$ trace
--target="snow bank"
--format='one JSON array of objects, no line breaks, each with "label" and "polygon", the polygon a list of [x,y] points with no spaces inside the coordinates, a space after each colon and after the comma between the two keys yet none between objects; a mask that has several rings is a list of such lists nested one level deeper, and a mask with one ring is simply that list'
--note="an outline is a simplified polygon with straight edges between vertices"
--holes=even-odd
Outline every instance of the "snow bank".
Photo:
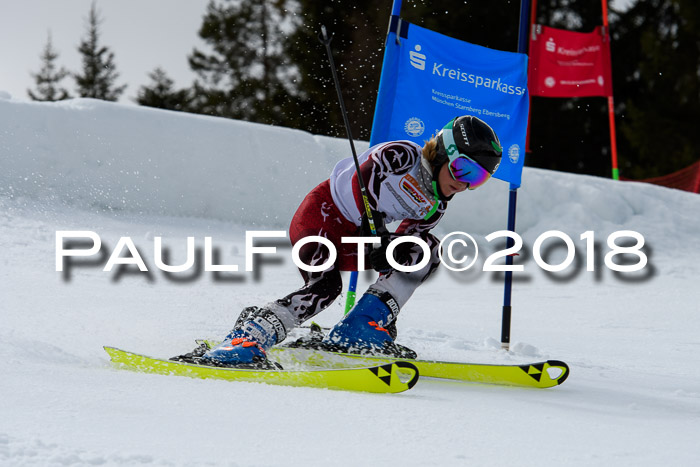
[{"label": "snow bank", "polygon": [[[332,138],[314,136],[306,132],[251,123],[111,103],[90,99],[77,99],[56,103],[34,103],[0,100],[1,163],[0,194],[44,200],[52,200],[87,209],[112,210],[178,216],[208,217],[264,225],[286,225],[304,194],[327,176],[333,164],[348,152],[348,143]],[[359,142],[358,147],[363,149],[368,146]]]},{"label": "snow bank", "polygon": [[[286,227],[301,199],[311,188],[326,178],[337,161],[351,154],[347,140],[312,135],[302,131],[244,122],[77,98],[59,103],[40,103],[0,100],[0,195],[37,200],[49,200],[85,209],[218,219],[266,227]],[[660,240],[695,233],[694,221],[700,214],[700,196],[660,187],[526,168],[519,193],[517,231],[533,237],[547,230],[569,228],[572,236],[598,227],[607,233],[624,228],[646,228]],[[455,197],[441,226],[442,231],[460,230],[482,235],[505,228],[508,203],[508,185],[494,180],[479,190]],[[358,152],[367,148],[367,142],[357,142]]]}]

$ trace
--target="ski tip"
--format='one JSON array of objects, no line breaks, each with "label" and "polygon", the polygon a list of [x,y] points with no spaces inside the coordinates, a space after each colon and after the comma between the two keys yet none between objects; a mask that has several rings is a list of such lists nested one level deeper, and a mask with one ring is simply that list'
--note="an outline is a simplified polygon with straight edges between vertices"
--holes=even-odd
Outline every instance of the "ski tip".
[{"label": "ski tip", "polygon": [[561,370],[561,373],[556,377],[552,377],[550,373],[550,378],[555,381],[556,381],[557,385],[561,385],[569,376],[570,372],[570,368],[565,362],[557,360],[549,360],[546,362],[550,368],[555,368]]},{"label": "ski tip", "polygon": [[398,361],[394,363],[398,368],[406,370],[413,371],[413,376],[406,383],[409,389],[413,388],[417,382],[419,378],[419,371],[416,365],[409,362],[403,361]]},{"label": "ski tip", "polygon": [[372,380],[375,384],[369,392],[384,392],[399,393],[410,389],[417,383],[419,376],[419,372],[416,366],[408,362],[399,361],[366,368],[378,379]]},{"label": "ski tip", "polygon": [[569,377],[570,370],[567,364],[558,360],[548,360],[543,362],[519,365],[520,369],[531,378],[526,381],[525,385],[540,388],[548,388],[555,387],[562,384]]}]

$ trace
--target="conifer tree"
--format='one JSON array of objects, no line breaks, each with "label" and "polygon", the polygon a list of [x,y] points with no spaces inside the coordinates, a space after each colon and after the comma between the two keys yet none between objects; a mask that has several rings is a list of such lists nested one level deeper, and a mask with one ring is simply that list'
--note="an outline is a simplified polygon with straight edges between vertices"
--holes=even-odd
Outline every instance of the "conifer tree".
[{"label": "conifer tree", "polygon": [[36,91],[28,90],[28,94],[31,99],[37,101],[57,101],[66,99],[70,97],[68,91],[60,86],[60,82],[70,73],[64,68],[57,68],[55,62],[59,55],[53,47],[50,31],[49,32],[46,44],[40,57],[42,64],[40,72],[32,75],[36,83]]},{"label": "conifer tree", "polygon": [[116,101],[125,90],[126,85],[116,86],[115,83],[119,75],[116,70],[116,66],[114,62],[114,54],[105,46],[99,44],[100,31],[99,27],[102,20],[93,2],[87,20],[86,35],[80,43],[78,50],[82,57],[83,72],[74,76],[76,81],[78,94],[82,97],[88,97],[110,101]]},{"label": "conifer tree", "polygon": [[157,67],[148,75],[152,82],[151,86],[143,86],[139,89],[136,101],[141,105],[171,110],[187,111],[192,98],[190,93],[187,89],[177,90],[174,89],[174,82],[161,67]]},{"label": "conifer tree", "polygon": [[190,68],[199,76],[194,85],[195,100],[194,111],[207,114],[284,125],[294,118],[294,112],[289,112],[289,107],[298,91],[298,72],[285,53],[283,45],[288,37],[288,31],[293,30],[297,21],[295,11],[297,4],[289,0],[210,0],[198,35],[210,46],[211,54],[195,49],[189,57]]},{"label": "conifer tree", "polygon": [[624,117],[619,127],[627,149],[623,154],[623,163],[630,162],[625,172],[631,178],[644,178],[666,175],[686,167],[699,159],[700,135],[698,124],[700,120],[700,41],[697,36],[700,25],[700,4],[695,0],[646,0],[635,2],[613,25],[613,45],[626,52],[616,54],[613,48],[613,72],[616,79],[616,100]]}]

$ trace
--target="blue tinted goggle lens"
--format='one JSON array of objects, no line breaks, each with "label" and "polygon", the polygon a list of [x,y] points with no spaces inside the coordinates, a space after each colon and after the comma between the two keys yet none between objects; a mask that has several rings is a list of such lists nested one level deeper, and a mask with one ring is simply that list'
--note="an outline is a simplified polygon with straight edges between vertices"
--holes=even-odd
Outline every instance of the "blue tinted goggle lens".
[{"label": "blue tinted goggle lens", "polygon": [[469,189],[472,190],[484,184],[489,179],[491,175],[488,171],[466,156],[461,155],[449,163],[449,169],[450,173],[455,180],[469,184]]}]

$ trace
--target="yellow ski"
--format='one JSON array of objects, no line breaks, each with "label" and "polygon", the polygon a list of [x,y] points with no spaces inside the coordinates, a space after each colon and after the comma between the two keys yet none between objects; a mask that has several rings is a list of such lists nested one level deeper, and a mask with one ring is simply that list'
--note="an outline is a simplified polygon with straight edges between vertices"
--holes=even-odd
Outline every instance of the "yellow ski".
[{"label": "yellow ski", "polygon": [[419,372],[413,364],[401,361],[373,363],[369,365],[349,368],[298,370],[266,370],[227,368],[184,363],[150,357],[110,347],[104,347],[116,367],[139,372],[183,376],[204,379],[210,378],[236,381],[255,382],[278,385],[321,388],[377,393],[399,393],[414,387],[419,377]]},{"label": "yellow ski", "polygon": [[269,357],[286,365],[294,364],[327,368],[346,368],[356,366],[365,366],[387,364],[399,361],[409,362],[416,366],[422,377],[438,378],[477,383],[517,386],[539,388],[548,388],[560,385],[568,378],[570,371],[566,363],[556,360],[549,360],[541,362],[526,364],[502,365],[420,360],[399,360],[391,357],[356,355],[313,349],[282,347],[273,347],[269,352]]}]

